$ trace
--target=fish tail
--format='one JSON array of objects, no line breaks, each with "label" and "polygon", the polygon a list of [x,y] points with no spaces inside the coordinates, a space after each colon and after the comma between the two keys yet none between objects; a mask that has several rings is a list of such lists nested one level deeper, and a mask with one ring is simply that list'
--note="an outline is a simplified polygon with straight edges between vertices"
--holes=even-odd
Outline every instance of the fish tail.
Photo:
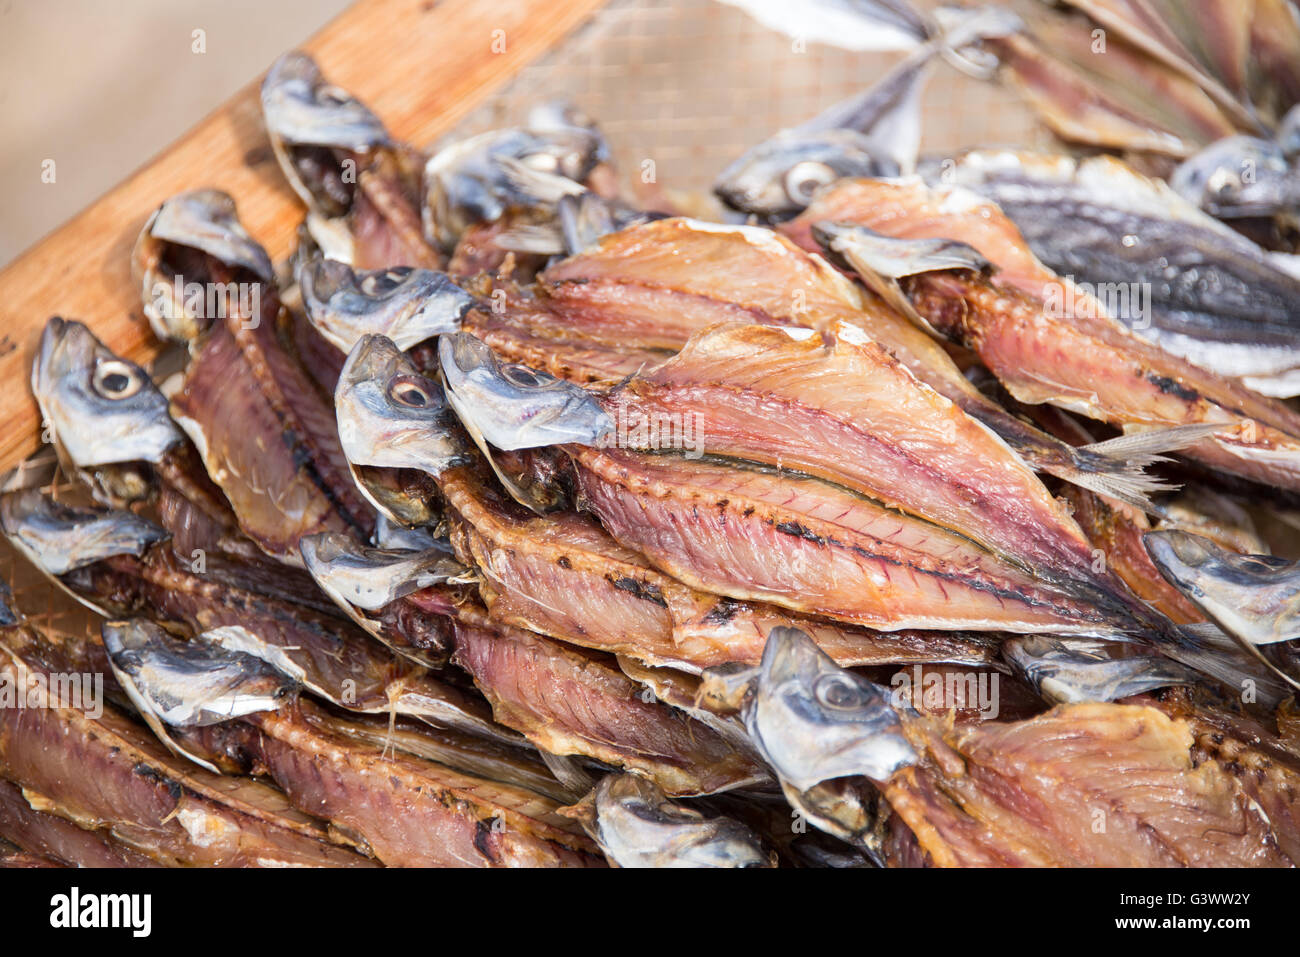
[{"label": "fish tail", "polygon": [[1272,708],[1284,698],[1300,689],[1300,683],[1267,659],[1256,648],[1238,640],[1211,623],[1199,623],[1177,627],[1178,641],[1160,645],[1159,650],[1165,655],[1213,678],[1228,687],[1240,690],[1251,688],[1257,701]]},{"label": "fish tail", "polygon": [[1148,466],[1169,460],[1163,453],[1179,450],[1195,443],[1220,430],[1223,426],[1214,424],[1195,424],[1126,434],[1113,439],[1078,447],[1053,443],[1053,447],[1037,454],[1036,450],[1021,450],[1032,467],[1095,493],[1130,504],[1149,514],[1160,514],[1160,510],[1151,500],[1150,496],[1175,491],[1178,487],[1146,472]]}]

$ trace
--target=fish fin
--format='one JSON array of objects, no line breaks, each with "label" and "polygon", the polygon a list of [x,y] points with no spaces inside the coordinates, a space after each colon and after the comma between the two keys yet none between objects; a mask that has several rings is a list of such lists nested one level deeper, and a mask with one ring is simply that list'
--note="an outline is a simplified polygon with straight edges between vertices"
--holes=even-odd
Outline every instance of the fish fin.
[{"label": "fish fin", "polygon": [[1231,430],[1236,426],[1222,423],[1200,423],[1132,432],[1107,440],[1080,447],[1098,455],[1144,465],[1166,460],[1160,453],[1184,448],[1219,432]]},{"label": "fish fin", "polygon": [[610,203],[595,193],[586,192],[579,195],[562,197],[558,204],[557,213],[565,251],[570,255],[575,255],[592,245],[604,235],[616,231],[617,227]]},{"label": "fish fin", "polygon": [[[1180,626],[1179,630],[1185,640],[1181,646],[1161,647],[1162,653],[1219,681],[1228,687],[1243,689],[1249,682],[1255,689],[1258,701],[1271,709],[1289,694],[1300,690],[1300,682],[1272,663],[1256,647],[1209,622]],[[1263,667],[1263,672],[1252,666],[1256,664]]]},{"label": "fish fin", "polygon": [[1078,456],[1070,463],[1054,461],[1035,463],[1032,455],[1021,453],[1030,466],[1094,493],[1123,502],[1150,514],[1160,514],[1160,509],[1151,501],[1150,496],[1176,490],[1177,486],[1165,482],[1159,478],[1145,473],[1142,466],[1111,460],[1102,460],[1107,467],[1099,467],[1097,463]]},{"label": "fish fin", "polygon": [[571,756],[556,755],[539,748],[538,755],[551,773],[562,786],[576,797],[580,797],[590,792],[596,784],[596,779]]}]

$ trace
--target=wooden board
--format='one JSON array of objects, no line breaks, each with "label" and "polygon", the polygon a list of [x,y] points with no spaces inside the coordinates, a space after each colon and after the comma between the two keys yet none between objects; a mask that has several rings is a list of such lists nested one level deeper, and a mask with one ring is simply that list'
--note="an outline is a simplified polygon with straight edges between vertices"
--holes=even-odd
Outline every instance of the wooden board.
[{"label": "wooden board", "polygon": [[[28,385],[33,352],[46,319],[53,314],[84,320],[109,347],[137,361],[149,360],[156,347],[140,309],[139,294],[130,277],[129,252],[146,217],[167,197],[187,189],[214,186],[234,196],[241,220],[276,260],[286,255],[304,209],[282,178],[261,123],[257,78],[234,98],[203,120],[171,147],[0,272],[0,474],[39,448],[39,414]],[[603,0],[360,0],[304,44],[330,81],[356,94],[383,119],[394,136],[418,146],[428,145],[509,78],[568,35],[603,4]]]}]

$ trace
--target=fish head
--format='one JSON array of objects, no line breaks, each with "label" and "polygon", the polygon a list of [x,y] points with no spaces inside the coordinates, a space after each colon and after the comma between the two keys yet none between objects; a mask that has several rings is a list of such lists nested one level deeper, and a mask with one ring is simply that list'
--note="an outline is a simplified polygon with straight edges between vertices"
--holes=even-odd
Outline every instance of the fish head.
[{"label": "fish head", "polygon": [[343,352],[350,352],[360,337],[366,333],[382,334],[394,342],[399,349],[406,349],[429,338],[458,329],[463,318],[476,304],[476,300],[444,273],[404,266],[370,271],[355,271],[345,263],[317,256],[304,262],[297,274],[304,307],[313,326]]},{"label": "fish head", "polygon": [[1178,194],[1211,215],[1223,218],[1271,216],[1300,198],[1300,191],[1283,147],[1277,142],[1245,135],[1235,135],[1218,140],[1180,164],[1169,177],[1169,184]]},{"label": "fish head", "polygon": [[154,623],[143,619],[106,622],[102,627],[103,642],[115,677],[142,714],[153,717],[170,727],[187,728],[208,726],[258,712],[279,710],[293,698],[297,685],[257,657],[227,648],[200,635],[190,640],[181,640]]},{"label": "fish head", "polygon": [[596,142],[591,158],[592,165],[610,161],[612,151],[597,122],[574,103],[566,99],[548,100],[535,105],[528,112],[525,125],[528,130],[537,133],[570,132],[577,131],[594,138]]},{"label": "fish head", "polygon": [[896,161],[867,135],[848,129],[831,129],[817,132],[785,131],[750,149],[724,169],[714,183],[714,192],[726,204],[738,210],[774,219],[781,219],[796,215],[809,205],[818,191],[829,184],[846,177],[885,177],[898,175],[901,169]]},{"label": "fish head", "polygon": [[118,356],[103,345],[83,323],[52,317],[44,328],[32,374],[32,388],[46,424],[52,429],[60,446],[74,465],[81,468],[129,462],[156,462],[183,437],[168,414],[168,402],[141,367]]},{"label": "fish head", "polygon": [[416,469],[436,476],[447,468],[465,462],[471,450],[438,383],[420,373],[410,358],[385,336],[369,334],[358,339],[342,369],[335,392],[338,431],[345,456],[351,465]]},{"label": "fish head", "polygon": [[135,244],[132,255],[133,274],[140,288],[144,312],[158,338],[191,342],[212,322],[205,305],[212,296],[239,292],[237,282],[273,283],[274,270],[267,252],[248,233],[238,219],[235,203],[228,194],[211,188],[180,193],[164,202],[148,219]]},{"label": "fish head", "polygon": [[142,555],[155,544],[170,537],[164,529],[128,510],[73,507],[57,502],[35,489],[27,489],[0,496],[0,526],[12,544],[39,568],[49,575],[57,576],[117,555]]},{"label": "fish head", "polygon": [[326,532],[304,537],[299,544],[306,568],[318,585],[337,603],[346,609],[353,607],[368,611],[378,611],[395,600],[422,589],[463,577],[470,571],[451,556],[449,547],[442,546],[424,551],[414,551],[365,547],[343,533]]},{"label": "fish head", "polygon": [[343,163],[350,162],[355,166],[359,158],[390,143],[390,136],[377,116],[351,94],[327,82],[312,57],[296,50],[282,56],[269,70],[260,90],[263,116],[276,158],[291,186],[313,213],[328,217],[340,216],[350,208],[357,177],[346,177]]},{"label": "fish head", "polygon": [[491,131],[447,146],[430,159],[424,169],[425,196],[424,215],[426,237],[450,250],[465,229],[477,223],[496,222],[510,209],[553,211],[561,196],[583,191],[582,184],[597,163],[602,140],[588,130],[567,127],[548,130],[508,129]]},{"label": "fish head", "polygon": [[460,418],[481,434],[493,446],[508,451],[569,443],[593,445],[613,433],[614,422],[593,394],[579,386],[525,366],[500,362],[484,342],[466,333],[456,333],[439,339],[439,358],[448,399]]},{"label": "fish head", "polygon": [[1158,688],[1194,683],[1198,678],[1194,671],[1172,660],[1156,655],[1130,653],[1131,645],[1088,638],[1060,638],[1049,635],[1023,635],[1006,641],[1001,648],[1002,655],[1044,699],[1054,704],[1090,701],[1112,701]]},{"label": "fish head", "polygon": [[802,630],[780,627],[771,630],[766,644],[755,689],[743,712],[749,735],[782,780],[799,791],[808,791],[823,781],[861,775],[881,783],[901,768],[915,762],[916,756],[906,737],[887,690],[837,666]]},{"label": "fish head", "polygon": [[671,801],[655,783],[637,774],[610,774],[603,778],[594,790],[593,799],[594,823],[591,830],[604,851],[619,867],[773,867],[773,857],[765,852],[758,837],[746,827],[726,817],[706,817],[697,810]]},{"label": "fish head", "polygon": [[1300,638],[1300,563],[1266,555],[1245,555],[1230,551],[1206,537],[1175,529],[1150,531],[1143,536],[1144,546],[1163,577],[1225,631],[1253,647]]}]

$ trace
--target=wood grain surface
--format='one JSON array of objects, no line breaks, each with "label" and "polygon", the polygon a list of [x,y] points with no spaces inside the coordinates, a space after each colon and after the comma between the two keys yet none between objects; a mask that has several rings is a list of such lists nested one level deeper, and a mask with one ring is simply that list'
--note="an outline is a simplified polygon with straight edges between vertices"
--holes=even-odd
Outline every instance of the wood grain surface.
[{"label": "wood grain surface", "polygon": [[[202,120],[172,146],[0,272],[0,474],[17,464],[39,446],[39,413],[29,389],[29,369],[41,328],[51,314],[84,320],[110,348],[140,363],[151,358],[157,346],[141,313],[138,291],[131,279],[129,253],[144,220],[167,196],[210,185],[234,196],[241,220],[277,261],[287,254],[303,208],[280,174],[261,122],[257,78],[226,104]],[[330,81],[356,94],[383,119],[395,137],[426,147],[510,77],[568,35],[603,4],[601,0],[360,0],[304,44]]]}]

